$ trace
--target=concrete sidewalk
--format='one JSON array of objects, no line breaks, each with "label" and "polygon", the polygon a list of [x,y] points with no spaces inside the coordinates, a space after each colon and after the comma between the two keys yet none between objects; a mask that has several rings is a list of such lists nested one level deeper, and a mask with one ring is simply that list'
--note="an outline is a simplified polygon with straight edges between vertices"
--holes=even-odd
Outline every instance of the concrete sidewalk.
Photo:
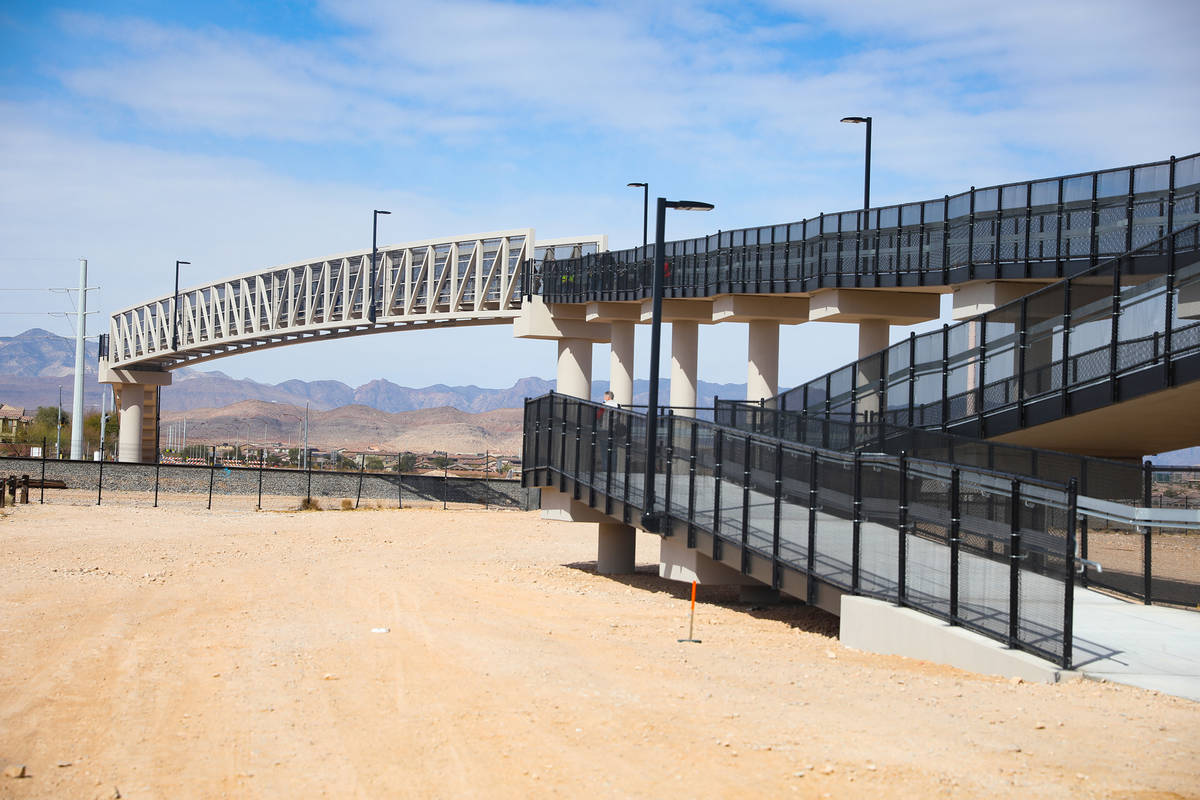
[{"label": "concrete sidewalk", "polygon": [[1144,605],[1115,598],[1092,590],[1077,588],[1074,594],[1074,670],[1088,676],[1155,690],[1200,702],[1200,612],[1183,609]]}]

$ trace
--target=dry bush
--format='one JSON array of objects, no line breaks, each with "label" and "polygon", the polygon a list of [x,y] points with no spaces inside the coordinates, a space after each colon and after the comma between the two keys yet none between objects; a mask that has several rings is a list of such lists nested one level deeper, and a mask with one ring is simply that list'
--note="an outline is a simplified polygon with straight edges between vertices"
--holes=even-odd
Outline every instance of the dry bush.
[{"label": "dry bush", "polygon": [[302,500],[300,504],[300,510],[309,511],[322,511],[320,503],[316,498],[308,497]]},{"label": "dry bush", "polygon": [[348,499],[341,499],[341,509],[344,511],[352,510],[354,506],[353,502]]}]

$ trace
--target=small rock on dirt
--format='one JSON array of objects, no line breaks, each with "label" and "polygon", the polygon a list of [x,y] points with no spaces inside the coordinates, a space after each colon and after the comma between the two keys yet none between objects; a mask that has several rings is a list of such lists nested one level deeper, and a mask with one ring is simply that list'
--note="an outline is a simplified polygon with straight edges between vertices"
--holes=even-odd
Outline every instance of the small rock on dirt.
[{"label": "small rock on dirt", "polygon": [[18,779],[27,777],[25,765],[7,765],[3,771],[3,775],[8,778]]}]

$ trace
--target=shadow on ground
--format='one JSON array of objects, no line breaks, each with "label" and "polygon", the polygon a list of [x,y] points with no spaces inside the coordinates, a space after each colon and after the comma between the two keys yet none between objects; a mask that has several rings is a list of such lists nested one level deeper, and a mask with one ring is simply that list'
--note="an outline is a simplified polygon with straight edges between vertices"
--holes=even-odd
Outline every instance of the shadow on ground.
[{"label": "shadow on ground", "polygon": [[[740,602],[737,586],[697,585],[697,603],[720,606],[744,613],[755,618],[780,622],[796,630],[813,633],[835,639],[838,635],[839,623],[837,616],[784,595],[780,602],[768,605]],[[668,595],[686,603],[690,600],[691,585],[659,577],[656,565],[638,565],[634,574],[602,575],[596,573],[597,561],[567,563],[562,566],[591,574],[641,591]]]}]

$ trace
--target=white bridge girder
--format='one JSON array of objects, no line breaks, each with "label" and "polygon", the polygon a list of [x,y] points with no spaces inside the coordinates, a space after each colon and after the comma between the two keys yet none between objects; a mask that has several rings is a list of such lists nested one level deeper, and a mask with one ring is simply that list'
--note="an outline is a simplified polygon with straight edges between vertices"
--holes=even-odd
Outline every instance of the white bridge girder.
[{"label": "white bridge girder", "polygon": [[[333,338],[406,329],[510,323],[521,311],[521,264],[531,259],[571,257],[607,249],[604,235],[536,241],[532,227],[378,247],[376,275],[377,320],[370,322],[370,249],[263,270],[180,291],[177,322],[173,294],[116,312],[110,320],[108,366],[114,369],[169,369],[251,350],[282,346],[306,340]],[[177,347],[172,348],[173,325],[177,325]]]}]

